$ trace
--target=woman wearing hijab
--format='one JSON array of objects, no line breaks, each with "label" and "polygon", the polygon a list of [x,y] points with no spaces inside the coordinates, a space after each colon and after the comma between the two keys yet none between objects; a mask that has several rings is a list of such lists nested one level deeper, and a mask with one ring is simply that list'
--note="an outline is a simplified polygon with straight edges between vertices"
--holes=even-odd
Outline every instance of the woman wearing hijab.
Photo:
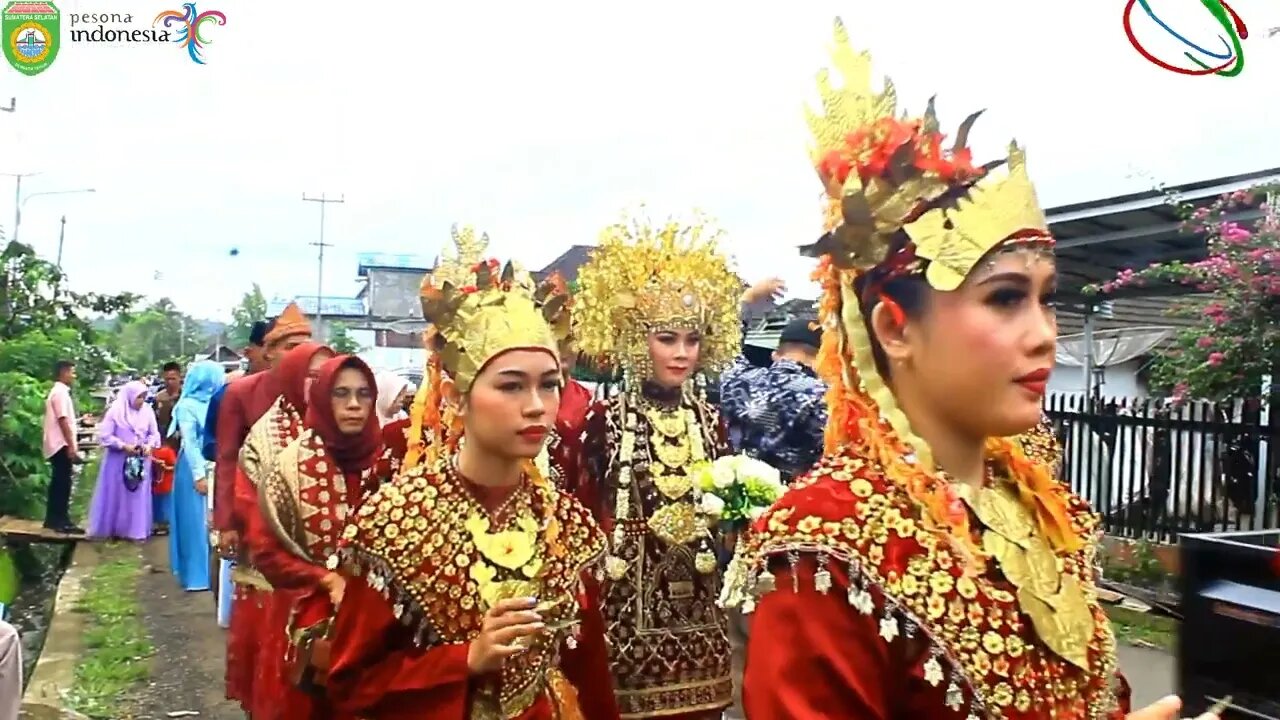
[{"label": "woman wearing hijab", "polygon": [[201,361],[191,366],[186,375],[181,396],[173,410],[173,418],[168,435],[180,434],[181,442],[172,493],[172,513],[170,529],[170,561],[172,569],[185,591],[204,591],[210,589],[210,549],[208,532],[207,475],[208,465],[202,454],[202,448],[208,404],[214,394],[224,382],[225,373],[221,365],[212,361]]},{"label": "woman wearing hijab", "polygon": [[384,426],[407,417],[404,411],[405,400],[411,391],[412,385],[409,380],[393,372],[384,371],[377,374],[376,379],[377,401],[376,406],[379,425]]},{"label": "woman wearing hijab", "polygon": [[293,644],[287,652],[259,658],[259,662],[278,662],[284,682],[273,705],[282,719],[313,720],[337,717],[329,704],[306,690],[320,691],[327,666],[315,643],[326,630],[346,585],[329,561],[336,551],[348,518],[353,518],[365,495],[377,486],[374,470],[382,447],[376,411],[377,383],[367,364],[355,356],[338,356],[325,362],[311,386],[302,434],[279,454],[274,469],[259,488],[260,511],[249,523],[249,545],[254,563],[275,589],[274,603],[290,600],[289,613],[272,621],[286,624],[285,632]]},{"label": "woman wearing hijab", "polygon": [[160,445],[161,440],[153,409],[145,403],[147,386],[138,380],[123,386],[99,426],[99,440],[105,451],[90,508],[88,534],[92,538],[144,541],[149,537],[152,523],[151,486],[151,452]]}]

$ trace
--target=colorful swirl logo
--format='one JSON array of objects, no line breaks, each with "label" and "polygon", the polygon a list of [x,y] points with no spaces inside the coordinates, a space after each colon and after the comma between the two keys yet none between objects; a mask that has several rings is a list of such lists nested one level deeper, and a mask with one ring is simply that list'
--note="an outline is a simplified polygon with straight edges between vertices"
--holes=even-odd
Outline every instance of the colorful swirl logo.
[{"label": "colorful swirl logo", "polygon": [[[1241,41],[1248,38],[1248,29],[1240,17],[1227,3],[1220,0],[1200,0],[1201,4],[1212,16],[1225,32],[1227,37],[1220,35],[1216,38],[1222,43],[1222,50],[1211,50],[1192,41],[1177,31],[1154,13],[1148,0],[1128,0],[1124,10],[1123,21],[1125,32],[1130,42],[1137,51],[1150,62],[1166,70],[1180,74],[1196,76],[1213,74],[1228,77],[1238,76],[1244,70],[1244,55]],[[1133,17],[1135,6],[1140,7],[1149,19],[1184,46],[1183,55],[1194,67],[1176,65],[1155,55],[1140,43],[1133,29]]]},{"label": "colorful swirl logo", "polygon": [[195,3],[184,3],[182,12],[171,10],[164,11],[158,14],[153,22],[153,27],[157,24],[162,24],[166,29],[176,24],[180,25],[175,42],[186,49],[192,61],[198,64],[206,64],[202,56],[201,51],[205,45],[211,42],[201,34],[202,27],[212,22],[218,26],[226,25],[226,15],[219,11],[198,12]]}]

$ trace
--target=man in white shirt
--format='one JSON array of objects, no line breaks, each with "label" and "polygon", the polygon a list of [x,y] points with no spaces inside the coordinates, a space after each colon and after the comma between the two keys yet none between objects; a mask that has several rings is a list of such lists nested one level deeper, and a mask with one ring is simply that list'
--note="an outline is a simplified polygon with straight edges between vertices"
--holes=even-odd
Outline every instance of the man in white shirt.
[{"label": "man in white shirt", "polygon": [[55,382],[46,399],[43,427],[43,449],[52,469],[52,477],[48,490],[44,527],[68,534],[83,534],[83,530],[74,525],[69,516],[69,506],[72,488],[72,466],[83,461],[79,453],[75,411],[70,389],[76,378],[75,364],[64,360],[56,363],[54,370]]}]

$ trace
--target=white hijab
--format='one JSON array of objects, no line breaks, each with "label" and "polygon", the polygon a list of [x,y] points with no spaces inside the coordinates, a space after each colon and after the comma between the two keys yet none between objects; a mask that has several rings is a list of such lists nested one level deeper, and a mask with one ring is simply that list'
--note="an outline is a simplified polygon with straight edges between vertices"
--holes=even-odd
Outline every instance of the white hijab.
[{"label": "white hijab", "polygon": [[377,400],[376,407],[380,423],[384,426],[401,418],[405,415],[401,406],[394,403],[403,391],[412,387],[410,381],[403,377],[392,372],[382,371],[375,376],[377,391]]}]

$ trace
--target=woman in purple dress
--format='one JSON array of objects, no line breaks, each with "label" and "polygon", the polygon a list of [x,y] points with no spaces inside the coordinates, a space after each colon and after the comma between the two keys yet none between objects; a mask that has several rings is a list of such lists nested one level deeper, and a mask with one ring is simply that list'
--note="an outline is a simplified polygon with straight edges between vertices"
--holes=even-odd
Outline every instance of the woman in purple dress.
[{"label": "woman in purple dress", "polygon": [[142,382],[135,381],[123,386],[99,426],[99,439],[104,453],[89,512],[88,535],[92,538],[143,541],[148,538],[152,525],[150,452],[160,445],[161,440],[154,411],[145,403],[147,388]]}]

